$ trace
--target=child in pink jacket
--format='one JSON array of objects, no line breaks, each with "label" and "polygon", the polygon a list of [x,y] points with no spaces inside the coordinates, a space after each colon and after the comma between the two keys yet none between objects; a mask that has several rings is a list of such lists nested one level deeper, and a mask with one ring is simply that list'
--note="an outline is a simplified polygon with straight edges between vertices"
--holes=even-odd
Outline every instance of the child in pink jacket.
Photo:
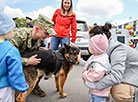
[{"label": "child in pink jacket", "polygon": [[91,97],[91,102],[106,102],[106,97],[108,97],[110,92],[110,88],[107,88],[103,90],[93,89],[91,89],[91,87],[89,83],[90,82],[94,82],[99,80],[110,71],[110,66],[109,62],[108,55],[105,53],[108,47],[108,40],[106,36],[107,35],[101,34],[100,35],[96,35],[90,38],[89,45],[89,49],[90,53],[94,54],[93,55],[89,57],[90,58],[86,61],[85,61],[82,59],[80,59],[80,64],[84,66],[84,70],[82,74],[82,79],[83,77],[84,82],[89,89],[89,90]]}]

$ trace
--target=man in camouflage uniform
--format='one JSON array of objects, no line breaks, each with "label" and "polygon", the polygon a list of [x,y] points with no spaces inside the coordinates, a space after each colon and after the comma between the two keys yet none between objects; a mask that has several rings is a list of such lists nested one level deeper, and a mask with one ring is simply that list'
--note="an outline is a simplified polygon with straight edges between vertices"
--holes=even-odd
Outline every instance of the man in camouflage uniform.
[{"label": "man in camouflage uniform", "polygon": [[[41,42],[45,40],[44,39],[49,37],[49,35],[51,35],[56,34],[54,30],[53,31],[53,27],[54,23],[46,17],[44,15],[40,14],[32,29],[31,28],[29,29],[21,29],[15,30],[15,35],[13,39],[11,41],[14,46],[18,49],[21,55],[22,56],[23,54],[39,50],[46,49],[43,47],[41,47]],[[38,55],[35,55],[29,58],[24,58],[22,57],[22,62],[24,66],[33,65],[38,65],[36,64],[40,63],[41,59],[34,58]],[[33,89],[33,93],[37,95],[42,97],[46,95],[46,93],[40,88],[38,84],[40,82],[38,82],[34,90]]]}]

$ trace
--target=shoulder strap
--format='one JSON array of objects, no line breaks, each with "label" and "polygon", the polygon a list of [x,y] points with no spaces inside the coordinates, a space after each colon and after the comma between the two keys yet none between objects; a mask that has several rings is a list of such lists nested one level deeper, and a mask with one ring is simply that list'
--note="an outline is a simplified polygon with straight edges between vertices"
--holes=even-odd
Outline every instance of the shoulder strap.
[{"label": "shoulder strap", "polygon": [[101,66],[107,69],[103,64],[97,61],[92,61],[91,64],[96,63],[100,64]]},{"label": "shoulder strap", "polygon": [[111,72],[110,71],[111,66],[110,65],[108,66],[101,63],[97,61],[91,61],[91,63],[89,63],[86,70],[89,70],[91,67],[93,70],[93,64],[97,63],[107,70],[107,72]]},{"label": "shoulder strap", "polygon": [[109,61],[111,64],[111,56],[112,52],[119,46],[117,46],[113,48],[111,52],[110,52],[108,56],[109,56]]}]

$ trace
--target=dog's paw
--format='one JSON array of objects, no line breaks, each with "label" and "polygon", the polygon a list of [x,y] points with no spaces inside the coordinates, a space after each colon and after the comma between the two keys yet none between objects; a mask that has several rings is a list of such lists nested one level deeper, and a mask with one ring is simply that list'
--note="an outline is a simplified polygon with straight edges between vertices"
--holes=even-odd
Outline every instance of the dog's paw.
[{"label": "dog's paw", "polygon": [[56,87],[56,90],[59,91],[59,87]]},{"label": "dog's paw", "polygon": [[63,99],[64,98],[67,97],[67,93],[64,93],[60,95]]},{"label": "dog's paw", "polygon": [[34,89],[32,92],[33,94],[39,96],[39,97],[43,97],[47,95],[46,94],[40,87],[38,89]]}]

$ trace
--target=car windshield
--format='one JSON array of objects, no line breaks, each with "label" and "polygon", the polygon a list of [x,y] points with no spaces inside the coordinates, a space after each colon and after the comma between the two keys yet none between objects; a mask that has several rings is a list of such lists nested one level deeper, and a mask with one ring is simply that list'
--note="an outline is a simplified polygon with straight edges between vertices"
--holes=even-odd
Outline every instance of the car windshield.
[{"label": "car windshield", "polygon": [[88,31],[87,27],[85,23],[79,23],[81,22],[78,23],[77,21],[77,31]]}]

